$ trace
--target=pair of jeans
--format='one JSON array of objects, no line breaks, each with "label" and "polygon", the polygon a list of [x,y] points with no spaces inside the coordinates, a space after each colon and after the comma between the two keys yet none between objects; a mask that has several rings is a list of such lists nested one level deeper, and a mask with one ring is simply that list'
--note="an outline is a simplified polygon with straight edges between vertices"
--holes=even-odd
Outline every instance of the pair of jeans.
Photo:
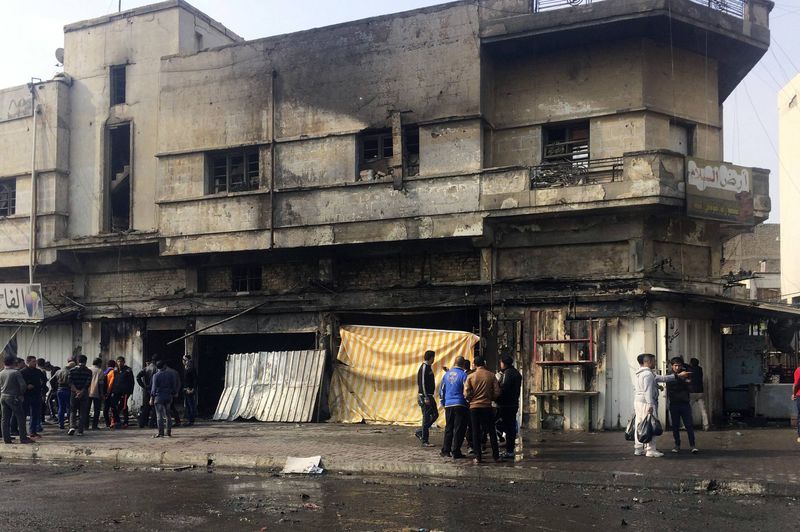
[{"label": "pair of jeans", "polygon": [[70,429],[77,429],[78,433],[83,434],[85,429],[88,427],[88,423],[90,399],[85,391],[80,397],[77,396],[73,393],[70,398]]},{"label": "pair of jeans", "polygon": [[92,411],[91,422],[92,420],[92,428],[97,429],[99,425],[99,418],[101,410],[101,397],[90,397],[89,400]]},{"label": "pair of jeans", "polygon": [[482,461],[482,435],[488,433],[491,445],[492,453],[494,460],[499,459],[499,448],[497,436],[497,431],[495,430],[494,413],[492,407],[485,407],[481,408],[471,408],[470,413],[472,429],[472,433],[473,449],[475,453],[475,458],[478,462]]},{"label": "pair of jeans", "polygon": [[467,424],[466,420],[469,413],[467,406],[451,406],[445,408],[445,415],[446,423],[443,442],[442,453],[445,454],[451,453],[455,457],[462,455],[461,448],[465,436]]},{"label": "pair of jeans", "polygon": [[20,441],[27,439],[27,434],[25,426],[25,413],[23,407],[23,400],[16,396],[4,395],[0,395],[0,408],[2,412],[0,423],[2,427],[2,435],[5,443],[11,443],[11,423],[12,417],[16,418],[17,422]]},{"label": "pair of jeans", "polygon": [[152,396],[148,393],[146,391],[143,395],[144,401],[140,410],[139,417],[139,427],[142,428],[149,427],[147,426],[154,427],[155,425],[155,420],[151,419],[156,415],[154,407],[150,405],[150,400]]},{"label": "pair of jeans", "polygon": [[500,406],[499,411],[501,422],[505,436],[506,453],[513,454],[515,450],[515,442],[517,435],[517,418],[518,406],[509,407],[505,406]]},{"label": "pair of jeans", "polygon": [[[418,399],[418,403],[421,409],[422,416],[421,423],[421,429],[416,432],[421,435],[421,440],[424,444],[429,442],[429,430],[437,420],[439,415],[437,406],[434,397],[431,395],[424,396],[419,394]],[[428,404],[424,403],[427,396]]]},{"label": "pair of jeans", "polygon": [[197,413],[197,399],[195,393],[191,393],[184,392],[184,401],[185,415],[189,425],[193,424],[195,420]]},{"label": "pair of jeans", "polygon": [[127,427],[129,422],[129,412],[127,403],[129,395],[125,394],[112,393],[109,397],[111,408],[112,421],[113,425],[119,427],[121,423],[123,427]]},{"label": "pair of jeans", "polygon": [[[23,408],[26,414],[30,415],[30,419],[29,434],[35,434],[42,431],[41,418],[41,398],[39,395],[32,397],[25,396]],[[23,425],[24,423],[24,416],[23,418]]]},{"label": "pair of jeans", "polygon": [[669,405],[670,422],[672,427],[673,436],[676,447],[680,447],[681,443],[680,436],[680,425],[682,420],[686,430],[690,447],[695,447],[695,439],[692,415],[692,411],[690,403],[671,403]]},{"label": "pair of jeans", "polygon": [[172,417],[168,412],[171,406],[172,401],[162,402],[157,401],[155,404],[155,408],[157,420],[158,434],[164,437],[166,428],[166,436],[171,436],[172,421]]},{"label": "pair of jeans", "polygon": [[58,424],[61,429],[65,428],[65,421],[68,415],[70,403],[71,390],[67,388],[60,388],[57,390],[58,410]]},{"label": "pair of jeans", "polygon": [[800,436],[800,397],[796,397],[795,400],[798,415],[797,430],[797,434],[799,438]]}]

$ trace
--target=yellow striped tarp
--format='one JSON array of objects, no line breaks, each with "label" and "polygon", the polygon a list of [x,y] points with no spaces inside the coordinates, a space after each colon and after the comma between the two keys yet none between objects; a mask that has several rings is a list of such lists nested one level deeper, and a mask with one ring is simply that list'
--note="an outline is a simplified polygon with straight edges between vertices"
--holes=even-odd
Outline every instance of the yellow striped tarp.
[{"label": "yellow striped tarp", "polygon": [[[350,325],[341,327],[341,344],[331,382],[329,401],[333,421],[349,423],[416,424],[421,423],[421,413],[417,401],[416,375],[426,350],[432,350],[437,353],[433,367],[437,388],[443,374],[443,366],[452,367],[454,359],[460,355],[472,361],[474,347],[480,337],[468,332]],[[440,415],[439,424],[443,426],[444,416]]]}]

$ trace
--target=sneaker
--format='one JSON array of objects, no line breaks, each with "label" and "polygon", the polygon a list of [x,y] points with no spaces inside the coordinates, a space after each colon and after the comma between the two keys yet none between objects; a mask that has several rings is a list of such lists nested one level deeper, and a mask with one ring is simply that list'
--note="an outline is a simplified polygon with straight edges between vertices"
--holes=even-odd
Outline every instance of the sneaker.
[{"label": "sneaker", "polygon": [[694,446],[691,450],[692,455],[693,454],[697,454],[699,451],[699,449],[695,447]]},{"label": "sneaker", "polygon": [[20,440],[20,444],[31,444],[35,443],[35,441],[29,438],[21,438]]},{"label": "sneaker", "polygon": [[425,447],[433,447],[434,445],[428,442],[422,442],[422,446]]},{"label": "sneaker", "polygon": [[657,458],[665,456],[663,455],[665,454],[659,451],[651,451],[646,453],[646,457]]},{"label": "sneaker", "polygon": [[450,457],[452,456],[451,452],[440,451],[440,456],[444,458],[446,457]]},{"label": "sneaker", "polygon": [[71,436],[75,435],[76,431],[76,429],[74,428],[70,428],[68,431],[68,435]]},{"label": "sneaker", "polygon": [[418,430],[416,432],[415,430],[414,436],[421,441],[422,441],[422,431]]},{"label": "sneaker", "polygon": [[642,456],[645,454],[643,450],[641,449],[635,449],[634,451],[634,455],[637,456]]},{"label": "sneaker", "polygon": [[164,436],[160,434],[155,434],[151,437],[156,438],[161,438]]},{"label": "sneaker", "polygon": [[672,453],[676,453],[676,454],[680,452],[680,447],[676,447],[678,446],[674,447],[673,447],[671,451]]}]

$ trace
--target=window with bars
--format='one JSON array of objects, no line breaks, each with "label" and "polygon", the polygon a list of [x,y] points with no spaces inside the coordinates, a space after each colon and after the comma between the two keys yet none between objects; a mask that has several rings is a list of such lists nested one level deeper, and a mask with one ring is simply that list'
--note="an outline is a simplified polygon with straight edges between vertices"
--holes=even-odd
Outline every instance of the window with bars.
[{"label": "window with bars", "polygon": [[126,65],[115,65],[110,67],[110,103],[112,106],[124,103],[126,102]]},{"label": "window with bars", "polygon": [[254,266],[239,266],[233,267],[231,271],[232,287],[232,292],[243,292],[260,291],[262,288],[262,270],[261,266]]},{"label": "window with bars", "polygon": [[7,180],[0,181],[0,216],[10,216],[15,214],[16,204],[16,180],[13,179]]},{"label": "window with bars", "polygon": [[208,189],[211,194],[226,192],[239,192],[259,189],[260,167],[259,153],[257,148],[247,149],[212,153],[208,157],[209,185]]},{"label": "window with bars", "polygon": [[574,166],[583,166],[588,165],[589,158],[589,121],[551,126],[545,127],[543,131],[544,141],[542,163],[570,164]]}]

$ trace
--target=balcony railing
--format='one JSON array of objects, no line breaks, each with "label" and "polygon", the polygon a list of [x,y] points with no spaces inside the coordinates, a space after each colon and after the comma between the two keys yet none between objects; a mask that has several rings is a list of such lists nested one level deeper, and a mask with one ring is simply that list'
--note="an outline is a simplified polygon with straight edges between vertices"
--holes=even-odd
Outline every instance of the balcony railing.
[{"label": "balcony railing", "polygon": [[[690,0],[690,1],[736,17],[743,18],[747,0]],[[588,5],[604,0],[534,0],[534,6],[535,12],[540,12],[584,5]]]},{"label": "balcony railing", "polygon": [[578,162],[563,162],[547,163],[530,168],[530,183],[531,189],[553,187],[581,185],[616,181],[621,179],[623,170],[623,157],[587,160]]}]

